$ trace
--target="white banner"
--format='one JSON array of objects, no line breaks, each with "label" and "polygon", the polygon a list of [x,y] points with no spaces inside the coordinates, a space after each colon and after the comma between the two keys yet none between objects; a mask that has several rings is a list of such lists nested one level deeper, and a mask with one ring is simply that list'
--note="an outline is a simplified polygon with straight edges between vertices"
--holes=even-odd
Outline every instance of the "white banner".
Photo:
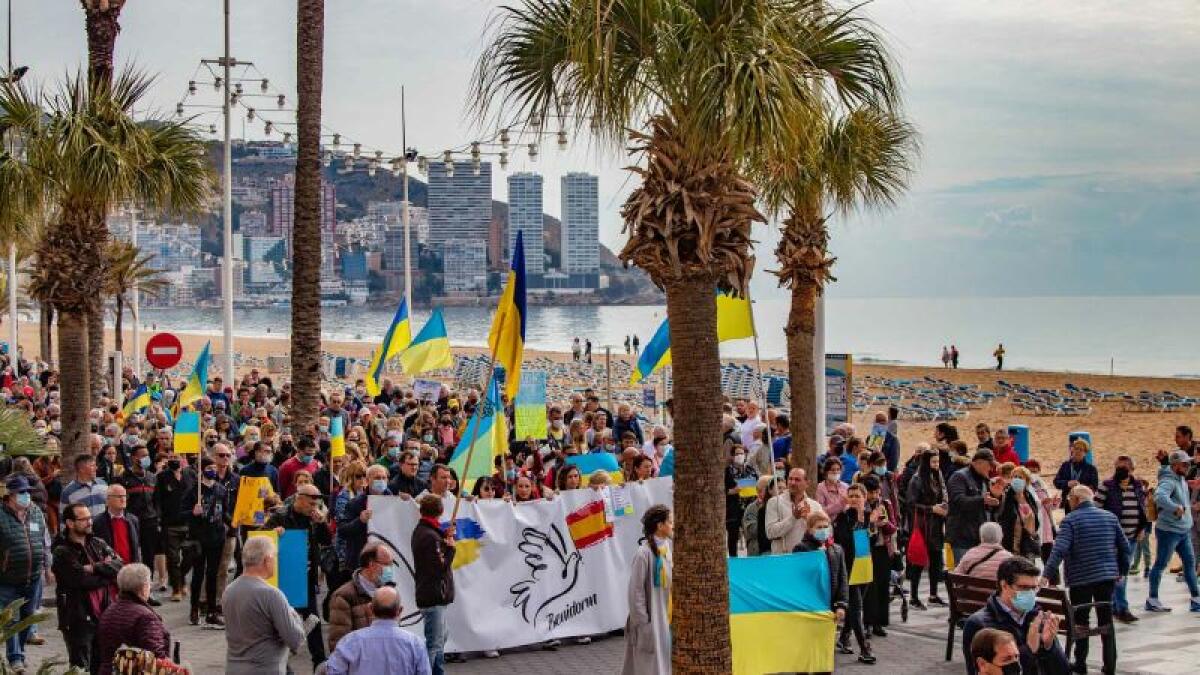
[{"label": "white banner", "polygon": [[[472,652],[515,647],[549,640],[605,633],[623,627],[627,617],[627,589],[631,560],[641,537],[641,516],[652,504],[672,504],[672,479],[654,479],[603,492],[587,489],[564,491],[553,499],[513,504],[499,500],[463,501],[458,514],[455,565],[455,601],[447,608],[448,652]],[[396,582],[403,604],[402,627],[421,635],[421,618],[415,603],[411,535],[419,518],[416,503],[395,497],[371,496],[369,533],[392,547],[398,558]],[[454,500],[448,497],[443,521],[448,523]]]}]

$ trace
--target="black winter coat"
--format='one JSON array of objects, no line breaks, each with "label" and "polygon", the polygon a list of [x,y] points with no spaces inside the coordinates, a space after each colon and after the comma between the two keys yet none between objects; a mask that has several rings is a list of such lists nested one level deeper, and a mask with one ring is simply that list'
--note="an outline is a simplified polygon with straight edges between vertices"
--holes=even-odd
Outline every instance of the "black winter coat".
[{"label": "black winter coat", "polygon": [[[88,627],[95,628],[101,615],[113,599],[113,588],[117,573],[123,565],[120,559],[105,541],[94,535],[88,536],[83,545],[71,541],[64,530],[54,541],[52,570],[56,578],[56,606],[60,630],[76,630]],[[93,607],[92,592],[96,594],[96,607]],[[84,568],[90,564],[94,569],[88,573]]]},{"label": "black winter coat", "polygon": [[454,585],[452,565],[455,554],[455,548],[446,544],[441,530],[422,519],[413,530],[411,548],[414,562],[415,588],[415,602],[420,609],[449,604],[454,601]]}]

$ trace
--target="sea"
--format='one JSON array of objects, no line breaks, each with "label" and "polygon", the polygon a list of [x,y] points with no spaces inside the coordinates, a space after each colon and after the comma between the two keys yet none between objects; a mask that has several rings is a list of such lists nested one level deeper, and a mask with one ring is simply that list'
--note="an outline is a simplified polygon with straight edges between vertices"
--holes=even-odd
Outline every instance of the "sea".
[{"label": "sea", "polygon": [[[995,365],[991,354],[1001,341],[1006,349],[1006,369],[1172,377],[1199,377],[1200,296],[965,298],[846,298],[833,296],[825,299],[826,352],[853,354],[856,361],[906,365],[939,365],[942,346],[956,345],[961,353],[960,367],[981,368]],[[644,346],[665,317],[664,306],[530,306],[526,346],[537,350],[569,351],[574,338],[591,339],[597,356],[608,346],[616,353],[623,353],[625,336],[637,335]],[[395,309],[366,307],[329,307],[323,309],[324,337],[331,341],[377,342],[387,329]],[[142,310],[142,323],[150,329],[221,335],[220,309],[147,308]],[[787,355],[783,328],[788,312],[788,297],[780,295],[754,301],[761,358],[780,359]],[[484,346],[491,319],[490,307],[446,307],[444,313],[452,345]],[[247,337],[287,336],[290,322],[289,308],[235,309],[235,335]],[[733,358],[754,357],[753,340],[724,342],[721,355]],[[429,315],[429,310],[415,310],[413,334]]]}]

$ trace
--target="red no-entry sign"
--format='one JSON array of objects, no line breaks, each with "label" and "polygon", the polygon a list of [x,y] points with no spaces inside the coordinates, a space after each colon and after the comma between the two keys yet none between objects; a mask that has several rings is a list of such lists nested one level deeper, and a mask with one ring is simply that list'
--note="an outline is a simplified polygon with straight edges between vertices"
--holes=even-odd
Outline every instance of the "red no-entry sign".
[{"label": "red no-entry sign", "polygon": [[182,358],[182,343],[176,335],[169,333],[159,333],[150,338],[146,345],[145,355],[150,365],[158,369],[168,369],[178,364]]}]

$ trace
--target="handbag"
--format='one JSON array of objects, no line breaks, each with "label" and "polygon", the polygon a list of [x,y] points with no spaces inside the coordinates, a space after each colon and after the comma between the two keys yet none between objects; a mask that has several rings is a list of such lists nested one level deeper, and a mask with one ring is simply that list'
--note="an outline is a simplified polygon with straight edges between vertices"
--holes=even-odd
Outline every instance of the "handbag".
[{"label": "handbag", "polygon": [[321,570],[327,578],[336,575],[340,570],[341,564],[335,546],[330,545],[326,546],[321,546],[318,552],[318,563]]},{"label": "handbag", "polygon": [[924,568],[930,564],[929,555],[923,530],[923,519],[919,515],[915,520],[913,529],[910,536],[906,556],[909,563],[914,566]]}]

